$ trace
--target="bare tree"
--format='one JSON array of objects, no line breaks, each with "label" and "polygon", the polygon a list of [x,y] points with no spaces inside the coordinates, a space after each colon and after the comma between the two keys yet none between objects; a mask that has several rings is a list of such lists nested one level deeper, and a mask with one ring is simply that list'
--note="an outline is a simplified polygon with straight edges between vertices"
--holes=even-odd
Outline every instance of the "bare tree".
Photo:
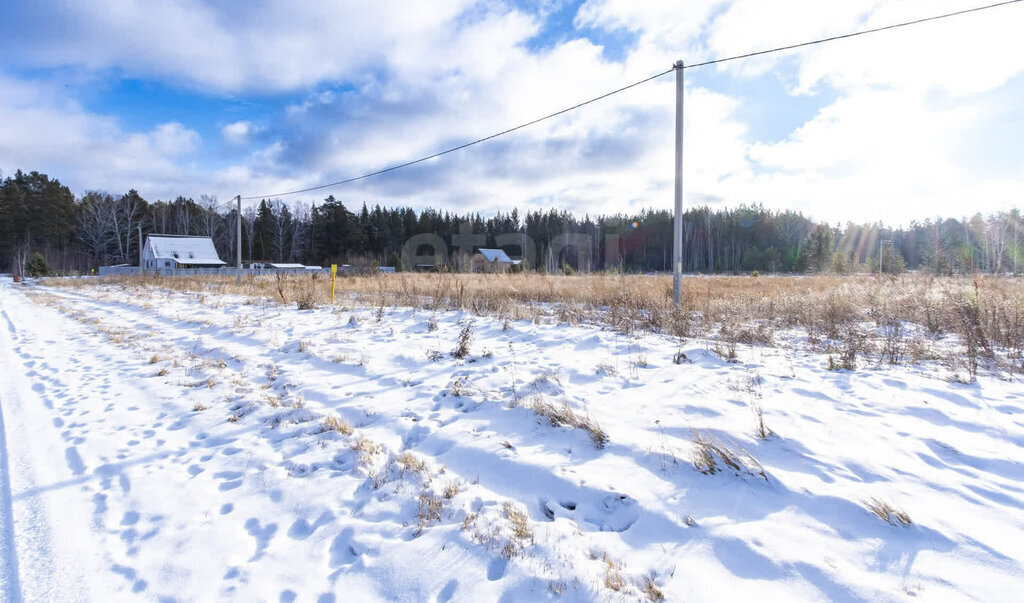
[{"label": "bare tree", "polygon": [[108,260],[113,242],[113,233],[114,229],[111,218],[115,215],[109,208],[113,203],[113,199],[108,195],[97,192],[89,192],[80,200],[76,226],[76,231],[79,240],[98,264]]},{"label": "bare tree", "polygon": [[[129,263],[134,257],[131,248],[131,239],[136,236],[136,224],[141,220],[144,201],[134,189],[118,198],[114,206],[114,214],[115,230],[118,236],[119,261]],[[142,245],[141,239],[137,244]]]},{"label": "bare tree", "polygon": [[286,204],[279,199],[275,199],[268,204],[272,215],[270,226],[271,241],[270,242],[271,251],[275,259],[279,261],[287,259],[290,254],[290,243],[289,239],[292,228],[292,216]]},{"label": "bare tree", "polygon": [[249,261],[253,261],[253,241],[255,233],[255,227],[257,216],[255,208],[251,207],[248,207],[243,210],[242,220],[242,225],[246,235],[248,256]]},{"label": "bare tree", "polygon": [[290,242],[288,253],[288,261],[296,261],[302,257],[303,253],[303,248],[308,244],[311,219],[310,214],[310,208],[305,204],[300,202],[295,204],[292,214]]}]

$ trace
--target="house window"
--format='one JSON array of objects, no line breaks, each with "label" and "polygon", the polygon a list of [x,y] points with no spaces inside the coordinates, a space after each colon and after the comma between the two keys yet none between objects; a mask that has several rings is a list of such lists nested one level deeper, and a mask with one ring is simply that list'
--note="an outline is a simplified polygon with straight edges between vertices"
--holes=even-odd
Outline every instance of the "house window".
[{"label": "house window", "polygon": [[165,261],[165,267],[170,267],[171,264],[170,261]]}]

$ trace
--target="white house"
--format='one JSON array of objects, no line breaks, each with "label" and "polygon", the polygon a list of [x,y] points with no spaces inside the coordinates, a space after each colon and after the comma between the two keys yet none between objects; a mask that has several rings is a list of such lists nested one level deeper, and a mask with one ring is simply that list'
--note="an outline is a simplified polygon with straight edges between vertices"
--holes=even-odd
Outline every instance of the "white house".
[{"label": "white house", "polygon": [[143,266],[145,270],[158,270],[204,268],[219,268],[227,264],[219,258],[211,237],[174,235],[148,235],[143,251]]}]

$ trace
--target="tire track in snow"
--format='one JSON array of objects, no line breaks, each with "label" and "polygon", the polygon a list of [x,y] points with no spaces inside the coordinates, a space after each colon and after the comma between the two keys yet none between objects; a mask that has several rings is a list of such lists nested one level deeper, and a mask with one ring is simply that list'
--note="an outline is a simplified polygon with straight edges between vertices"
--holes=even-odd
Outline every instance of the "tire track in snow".
[{"label": "tire track in snow", "polygon": [[[21,601],[21,594],[14,527],[13,496],[10,480],[10,452],[7,447],[6,428],[3,411],[9,396],[4,392],[0,392],[0,599],[7,601]],[[7,336],[0,338],[0,344],[5,348],[17,339],[17,332],[5,309],[0,305],[0,311],[8,331]],[[7,366],[7,375],[14,375],[13,366]]]},{"label": "tire track in snow", "polygon": [[33,347],[35,340],[19,331],[11,310],[19,303],[28,301],[8,287],[0,290],[7,303],[0,310],[8,329],[6,333],[0,333],[0,366],[5,366],[8,378],[3,381],[2,404],[7,412],[2,424],[6,493],[1,495],[9,508],[10,530],[3,533],[11,539],[11,560],[17,592],[10,588],[2,592],[6,601],[89,601],[89,588],[78,552],[61,543],[63,548],[55,546],[54,532],[61,533],[63,517],[54,514],[52,502],[48,505],[45,490],[38,488],[40,459],[34,456],[46,447],[37,437],[44,433],[27,421],[26,409],[46,407],[44,398],[44,389],[27,388],[23,379],[34,372],[32,356],[25,353],[23,347]]},{"label": "tire track in snow", "polygon": [[10,485],[9,453],[7,449],[6,438],[6,428],[3,415],[3,408],[6,397],[0,393],[0,599],[7,601],[21,601],[21,592],[18,576],[17,550],[15,544],[12,499],[12,491]]}]

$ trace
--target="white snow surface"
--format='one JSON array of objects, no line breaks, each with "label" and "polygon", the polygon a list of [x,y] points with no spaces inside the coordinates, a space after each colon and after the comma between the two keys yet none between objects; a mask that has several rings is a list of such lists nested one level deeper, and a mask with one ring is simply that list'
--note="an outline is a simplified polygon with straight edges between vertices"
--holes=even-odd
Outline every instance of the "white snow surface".
[{"label": "white snow surface", "polygon": [[[69,289],[14,285],[7,280],[0,293],[0,601],[216,600],[317,601],[536,601],[647,600],[661,591],[666,600],[1015,600],[1024,590],[1024,391],[1019,377],[981,375],[976,385],[951,384],[932,366],[864,367],[856,371],[828,372],[822,355],[806,352],[795,332],[776,347],[740,347],[740,363],[726,363],[696,340],[683,343],[689,362],[673,363],[679,342],[656,335],[631,336],[591,327],[517,322],[403,308],[323,307],[312,311],[226,296],[109,285]],[[720,472],[702,475],[692,463],[695,429],[757,459]],[[602,449],[581,429],[553,425],[529,407],[538,400],[563,405],[600,425],[609,439]],[[875,498],[907,511],[912,525],[889,525],[868,511],[864,502]],[[450,355],[465,324],[472,324],[470,354],[461,360]],[[758,439],[752,406],[760,405],[773,436]],[[323,428],[328,415],[352,425],[352,434]]]}]

